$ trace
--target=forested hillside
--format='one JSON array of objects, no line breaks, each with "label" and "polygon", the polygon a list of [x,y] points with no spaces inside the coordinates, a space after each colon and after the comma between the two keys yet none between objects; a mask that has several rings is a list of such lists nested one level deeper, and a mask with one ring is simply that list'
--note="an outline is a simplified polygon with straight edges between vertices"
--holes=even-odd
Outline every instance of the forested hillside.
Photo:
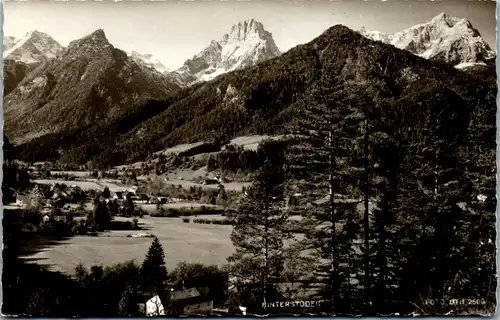
[{"label": "forested hillside", "polygon": [[122,51],[113,47],[109,42],[102,30],[98,30],[82,38],[71,42],[68,47],[54,58],[44,61],[31,72],[25,75],[22,80],[4,99],[5,132],[14,143],[19,144],[47,134],[56,134],[66,131],[80,130],[90,125],[106,126],[128,112],[134,112],[136,106],[145,100],[163,98],[170,92],[177,90],[178,86],[167,81],[160,73],[135,63]]},{"label": "forested hillside", "polygon": [[[379,42],[374,42],[343,26],[338,25],[331,28],[309,43],[295,47],[281,56],[248,69],[233,72],[219,77],[212,81],[188,88],[166,100],[148,102],[136,111],[124,114],[120,119],[105,126],[93,126],[67,133],[43,137],[18,148],[18,155],[26,160],[37,160],[49,158],[82,163],[90,160],[101,166],[111,166],[122,160],[133,161],[142,159],[153,152],[180,143],[211,139],[214,135],[228,137],[252,133],[285,133],[285,124],[301,113],[299,101],[311,93],[311,89],[326,72],[330,73],[331,83],[338,83],[345,96],[355,95],[362,92],[369,102],[383,103],[389,108],[403,108],[401,101],[414,102],[422,106],[431,106],[434,102],[434,95],[422,93],[440,91],[443,101],[460,101],[471,115],[471,124],[480,123],[489,124],[494,122],[496,88],[493,83],[480,80],[444,64],[438,64],[415,56],[410,53]],[[486,135],[492,138],[490,130]]]}]

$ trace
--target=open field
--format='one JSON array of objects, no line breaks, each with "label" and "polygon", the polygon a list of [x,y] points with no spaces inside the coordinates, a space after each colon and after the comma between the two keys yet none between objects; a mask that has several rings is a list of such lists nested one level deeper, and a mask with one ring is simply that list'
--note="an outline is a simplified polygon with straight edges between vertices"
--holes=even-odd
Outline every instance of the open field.
[{"label": "open field", "polygon": [[[269,139],[278,139],[283,136],[256,135],[251,136],[243,136],[232,139],[228,144],[236,145],[241,146],[248,150],[257,150],[259,144],[263,141]],[[153,157],[149,160],[154,163],[158,161],[158,157],[160,154],[167,155],[173,155],[182,153],[191,149],[200,146],[206,142],[195,142],[197,143],[175,145],[176,146],[159,151],[155,152]],[[122,165],[114,167],[115,169],[120,170],[129,168],[140,169],[145,162],[141,161],[126,165]],[[202,153],[192,156],[198,160],[203,159],[211,155],[215,155],[220,152],[211,152],[209,153]],[[226,148],[222,145],[222,149]]]},{"label": "open field", "polygon": [[110,191],[117,192],[121,192],[128,191],[131,187],[132,186],[123,185],[119,185],[117,180],[109,179],[102,179],[98,180],[93,178],[91,179],[87,179],[87,181],[91,181],[103,187],[108,187]]},{"label": "open field", "polygon": [[[181,180],[170,180],[165,182],[166,184],[177,185],[181,185],[183,189],[184,188],[187,189],[191,187],[191,186],[207,188],[215,189],[219,189],[217,184],[209,185],[205,185],[196,183],[191,181]],[[230,183],[222,183],[226,190],[229,190],[241,192],[243,186],[248,186],[252,183],[232,182]]]},{"label": "open field", "polygon": [[105,187],[108,187],[112,191],[116,192],[119,191],[126,191],[131,187],[117,185],[106,179],[99,181],[95,179],[89,179],[85,181],[74,181],[51,179],[37,179],[32,182],[39,184],[52,184],[54,183],[70,185],[75,185],[79,187],[83,190],[104,190]]},{"label": "open field", "polygon": [[[192,186],[207,188],[218,189],[218,184],[208,185],[201,184],[191,181],[199,177],[204,178],[207,173],[209,177],[214,177],[214,175],[207,172],[206,166],[205,166],[197,170],[178,170],[172,173],[170,173],[161,177],[168,177],[169,180],[164,182],[167,184],[176,185],[180,185],[184,188],[188,189]],[[241,192],[243,186],[248,187],[251,183],[244,182],[231,182],[229,183],[222,183],[226,190],[232,190]]]},{"label": "open field", "polygon": [[34,182],[32,183],[41,184],[51,184],[55,183],[62,184],[71,185],[75,185],[79,187],[83,190],[102,190],[105,188],[102,186],[97,184],[97,183],[89,181],[71,181],[52,179],[37,179],[32,181]]},{"label": "open field", "polygon": [[257,150],[258,145],[264,140],[266,140],[270,138],[278,138],[266,135],[254,135],[252,136],[244,136],[235,138],[231,140],[229,144],[238,145],[238,146],[242,146],[246,149],[251,150]]},{"label": "open field", "polygon": [[50,171],[50,174],[54,176],[61,175],[67,175],[77,177],[87,177],[91,176],[91,172],[89,171]]},{"label": "open field", "polygon": [[[214,225],[187,223],[183,223],[181,218],[158,218],[147,217],[138,219],[140,224],[146,231],[158,237],[165,250],[165,259],[168,270],[172,270],[182,261],[221,265],[226,263],[226,258],[233,253],[234,249],[229,238],[232,227],[227,225]],[[129,234],[138,233],[133,231],[114,231],[105,233],[97,237],[79,236],[65,240],[54,246],[48,247],[28,258],[37,260],[41,265],[48,265],[51,269],[72,274],[75,266],[81,263],[88,267],[95,265],[107,266],[133,259],[140,263],[144,260],[145,255],[152,241],[152,238],[131,238],[125,237]],[[133,220],[123,218],[118,220]]]},{"label": "open field", "polygon": [[[165,209],[180,209],[184,208],[189,209],[192,207],[196,209],[196,208],[200,208],[204,206],[208,208],[214,208],[223,209],[223,207],[221,206],[209,204],[196,203],[192,202],[175,202],[171,203],[164,204],[161,206]],[[158,211],[155,204],[140,204],[139,207],[144,210],[148,212],[156,212]]]},{"label": "open field", "polygon": [[174,147],[165,149],[158,152],[155,152],[155,155],[159,155],[161,154],[165,155],[170,154],[178,154],[185,151],[201,145],[205,142],[195,142],[197,143],[186,144],[182,144],[175,146]]}]

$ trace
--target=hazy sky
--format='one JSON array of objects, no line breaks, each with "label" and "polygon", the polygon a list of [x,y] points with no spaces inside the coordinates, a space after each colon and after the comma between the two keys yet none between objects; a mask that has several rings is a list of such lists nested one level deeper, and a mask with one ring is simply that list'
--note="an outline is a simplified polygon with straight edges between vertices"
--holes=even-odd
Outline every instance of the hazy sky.
[{"label": "hazy sky", "polygon": [[144,53],[151,53],[163,62],[168,68],[179,68],[184,61],[205,48],[211,40],[218,40],[237,22],[253,17],[264,24],[265,29],[272,33],[278,47],[283,51],[311,40],[333,25],[341,23],[357,31],[363,25],[368,30],[377,30],[387,32],[395,32],[419,23],[426,22],[443,11],[450,15],[469,19],[491,46],[495,49],[495,32],[496,26],[495,1],[440,0],[395,0],[377,1],[373,0],[361,1],[352,0],[336,1],[323,0],[315,1],[271,0],[227,1],[168,1],[148,0],[112,2],[108,0],[94,1],[7,1],[4,6],[4,35],[23,36],[27,31],[36,30],[45,32],[65,46],[71,41],[81,37],[97,29],[102,28],[113,45],[124,50],[134,50]]}]

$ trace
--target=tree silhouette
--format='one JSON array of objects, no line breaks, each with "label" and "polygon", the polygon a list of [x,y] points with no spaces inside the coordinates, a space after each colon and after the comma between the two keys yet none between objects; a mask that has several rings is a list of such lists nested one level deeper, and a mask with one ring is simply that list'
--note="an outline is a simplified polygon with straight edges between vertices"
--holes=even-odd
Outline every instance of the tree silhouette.
[{"label": "tree silhouette", "polygon": [[168,279],[168,275],[164,259],[165,257],[163,248],[159,241],[157,237],[155,237],[147,253],[144,261],[141,268],[141,276],[144,283],[146,287],[156,290],[156,292],[161,293],[165,287],[166,283]]}]

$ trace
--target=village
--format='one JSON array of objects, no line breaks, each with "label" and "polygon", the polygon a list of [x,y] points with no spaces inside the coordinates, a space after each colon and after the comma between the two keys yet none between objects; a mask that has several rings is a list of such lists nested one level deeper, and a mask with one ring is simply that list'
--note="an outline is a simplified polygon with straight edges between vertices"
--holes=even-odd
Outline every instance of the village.
[{"label": "village", "polygon": [[[41,250],[34,254],[28,254],[23,258],[42,266],[48,262],[50,270],[71,276],[80,263],[85,262],[85,269],[98,265],[107,268],[127,260],[142,261],[152,238],[158,238],[168,251],[167,269],[174,270],[180,262],[201,262],[210,265],[217,265],[233,252],[229,237],[231,230],[230,223],[221,223],[227,220],[226,214],[233,205],[226,201],[231,197],[238,197],[242,192],[225,191],[220,177],[213,175],[207,176],[194,182],[179,176],[175,181],[185,185],[173,184],[171,178],[161,177],[150,178],[142,176],[137,177],[133,171],[123,169],[104,171],[63,171],[51,162],[30,165],[17,163],[29,177],[29,187],[21,190],[10,190],[12,194],[6,194],[9,201],[4,207],[4,217],[21,216],[23,234],[31,234],[42,243],[46,235],[62,236],[64,240],[48,246],[41,244]],[[177,283],[170,285],[170,300],[182,314],[225,312],[214,307],[213,296],[207,287],[196,288]],[[162,308],[151,291],[138,292],[138,310],[144,315],[161,314]],[[111,221],[103,228],[91,226],[89,219],[95,220],[100,207],[107,208]]]},{"label": "village", "polygon": [[[34,186],[30,189],[21,191],[12,190],[11,202],[4,204],[4,210],[37,209],[43,214],[43,220],[69,221],[75,216],[81,215],[93,208],[92,200],[98,195],[106,204],[113,201],[122,206],[128,199],[144,213],[148,213],[156,209],[172,207],[176,208],[198,206],[200,203],[191,197],[187,198],[181,196],[163,194],[161,190],[154,192],[147,186],[152,182],[142,177],[137,178],[128,172],[119,172],[122,178],[118,179],[119,174],[116,170],[109,173],[101,171],[97,172],[73,171],[58,171],[50,170],[52,164],[47,162],[42,164],[38,163],[27,169],[31,181]],[[204,178],[198,183],[185,181],[183,177],[178,178],[179,182],[186,184],[190,187],[197,186],[220,186],[223,180],[218,176]],[[162,178],[167,183],[168,178]],[[210,206],[210,202],[204,205]]]}]

